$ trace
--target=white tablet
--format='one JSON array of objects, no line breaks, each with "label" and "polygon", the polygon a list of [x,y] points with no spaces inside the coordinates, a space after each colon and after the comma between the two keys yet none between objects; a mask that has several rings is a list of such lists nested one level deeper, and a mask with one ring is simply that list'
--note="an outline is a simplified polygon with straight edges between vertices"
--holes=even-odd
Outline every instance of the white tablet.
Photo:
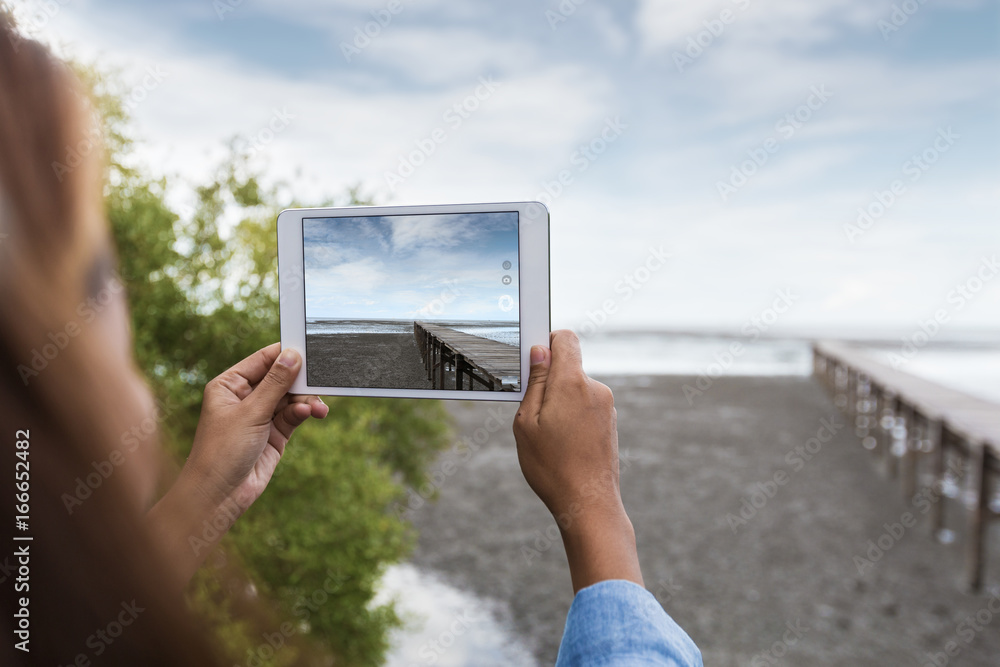
[{"label": "white tablet", "polygon": [[291,392],[305,394],[521,401],[528,376],[530,346],[549,343],[550,322],[548,210],[540,202],[293,209],[282,211],[277,219],[281,347],[297,349],[305,361]]}]

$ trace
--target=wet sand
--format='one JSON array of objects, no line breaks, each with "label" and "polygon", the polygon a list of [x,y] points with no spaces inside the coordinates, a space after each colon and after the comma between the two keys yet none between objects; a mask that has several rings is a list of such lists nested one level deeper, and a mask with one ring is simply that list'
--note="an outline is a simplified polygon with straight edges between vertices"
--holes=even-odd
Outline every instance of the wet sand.
[{"label": "wet sand", "polygon": [[[952,665],[996,665],[1000,649],[1000,613],[976,632],[958,624],[984,610],[998,589],[974,595],[963,591],[962,514],[957,501],[945,499],[948,526],[960,532],[955,544],[941,545],[931,539],[921,508],[902,498],[896,483],[883,478],[871,454],[862,448],[825,393],[811,378],[720,378],[690,406],[682,389],[694,379],[679,377],[602,378],[614,389],[618,411],[624,501],[634,523],[646,585],[701,647],[707,665],[932,665],[927,653],[939,653]],[[520,476],[510,424],[517,406],[451,402],[458,437],[468,437],[477,449],[469,456],[447,451],[430,471],[437,474],[439,499],[411,511],[420,535],[413,562],[456,586],[498,602],[492,613],[512,626],[542,665],[553,664],[573,591],[554,522]],[[907,511],[918,518],[879,560],[860,573],[856,561]],[[1000,536],[994,527],[986,580],[1000,583]],[[738,516],[743,498],[762,506],[734,531],[726,515]],[[809,460],[793,452],[818,434],[827,439]],[[943,655],[952,640],[960,651],[954,658]],[[763,495],[759,483],[773,494],[762,503]],[[768,485],[780,470],[782,484]],[[823,420],[837,432],[829,439]],[[801,637],[785,631],[796,626]]]},{"label": "wet sand", "polygon": [[306,371],[309,384],[315,386],[380,388],[430,389],[431,387],[413,334],[382,333],[378,334],[311,334],[306,337],[307,366]]}]

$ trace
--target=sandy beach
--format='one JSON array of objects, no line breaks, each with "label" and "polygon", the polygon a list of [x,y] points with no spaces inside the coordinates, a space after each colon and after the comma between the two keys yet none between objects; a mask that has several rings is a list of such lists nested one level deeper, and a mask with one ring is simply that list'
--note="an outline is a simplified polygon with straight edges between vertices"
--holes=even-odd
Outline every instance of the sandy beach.
[{"label": "sandy beach", "polygon": [[345,333],[341,334],[311,334],[306,337],[307,364],[306,369],[308,383],[313,386],[424,389],[431,388],[413,333]]},{"label": "sandy beach", "polygon": [[[941,545],[930,538],[925,514],[883,476],[819,385],[810,378],[721,377],[690,406],[682,389],[693,377],[602,377],[615,391],[619,422],[623,498],[634,524],[646,586],[702,648],[706,665],[926,665],[952,641],[960,652],[947,665],[995,665],[1000,651],[1000,614],[977,632],[959,624],[981,612],[1000,589],[1000,549],[994,531],[987,574],[993,589],[974,595],[962,590],[962,514],[956,500],[945,499],[948,525],[959,533],[955,544]],[[527,645],[540,665],[553,664],[573,591],[555,524],[520,476],[510,424],[517,406],[451,402],[457,436],[474,444],[472,455],[447,451],[430,471],[437,474],[438,500],[411,511],[420,535],[413,563],[452,584],[495,602],[493,614]],[[908,511],[918,518],[877,561],[859,571],[857,559]],[[745,500],[760,506],[737,521]],[[817,438],[807,459],[801,452],[810,438]]]}]

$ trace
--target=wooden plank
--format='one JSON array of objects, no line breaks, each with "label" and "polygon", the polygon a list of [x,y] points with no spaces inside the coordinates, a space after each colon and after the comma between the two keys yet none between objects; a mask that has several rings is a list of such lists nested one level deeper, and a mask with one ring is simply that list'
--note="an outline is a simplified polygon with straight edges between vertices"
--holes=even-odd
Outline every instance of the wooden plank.
[{"label": "wooden plank", "polygon": [[462,375],[468,375],[470,390],[475,380],[491,388],[502,388],[502,377],[520,376],[520,356],[518,347],[458,331],[449,327],[417,320],[414,324],[415,335],[418,339],[425,338],[435,349],[439,350],[440,366],[440,382],[435,381],[435,386],[444,387],[444,375],[445,361],[454,362],[456,371],[456,386],[461,387],[463,382]]},{"label": "wooden plank", "polygon": [[[966,580],[971,590],[979,590],[983,584],[986,555],[985,531],[991,517],[988,506],[989,473],[1000,471],[1000,405],[964,393],[890,367],[867,355],[861,350],[842,343],[822,341],[814,343],[814,368],[836,396],[844,394],[847,400],[845,410],[849,415],[857,406],[857,379],[860,374],[869,379],[877,399],[879,415],[885,405],[904,420],[907,430],[907,450],[902,458],[904,491],[911,494],[915,488],[916,456],[920,453],[913,449],[918,443],[909,442],[917,425],[926,430],[926,437],[931,444],[932,472],[937,484],[944,482],[945,449],[957,449],[969,465],[966,494],[963,499],[967,509]],[[937,536],[943,528],[943,509],[936,502],[931,519],[931,530]],[[839,384],[836,370],[845,368],[848,374],[847,387]],[[899,457],[891,456],[890,465],[899,461]]]},{"label": "wooden plank", "polygon": [[942,419],[953,429],[976,440],[983,440],[993,456],[1000,456],[1000,407],[996,404],[938,384],[926,379],[892,368],[867,355],[862,351],[840,342],[817,342],[814,347],[816,352],[864,374],[885,391],[900,397],[902,401],[930,419]]}]

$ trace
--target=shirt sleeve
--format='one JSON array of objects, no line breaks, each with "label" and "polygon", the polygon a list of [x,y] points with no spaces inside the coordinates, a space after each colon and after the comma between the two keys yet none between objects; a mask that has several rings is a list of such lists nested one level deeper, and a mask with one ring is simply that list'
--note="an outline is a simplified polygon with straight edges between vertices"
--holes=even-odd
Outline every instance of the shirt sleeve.
[{"label": "shirt sleeve", "polygon": [[569,612],[555,667],[613,667],[632,665],[661,665],[673,667],[703,667],[702,658],[699,649],[685,632],[663,609],[653,595],[644,588],[632,582],[621,580],[606,580],[582,589],[576,595]]}]

